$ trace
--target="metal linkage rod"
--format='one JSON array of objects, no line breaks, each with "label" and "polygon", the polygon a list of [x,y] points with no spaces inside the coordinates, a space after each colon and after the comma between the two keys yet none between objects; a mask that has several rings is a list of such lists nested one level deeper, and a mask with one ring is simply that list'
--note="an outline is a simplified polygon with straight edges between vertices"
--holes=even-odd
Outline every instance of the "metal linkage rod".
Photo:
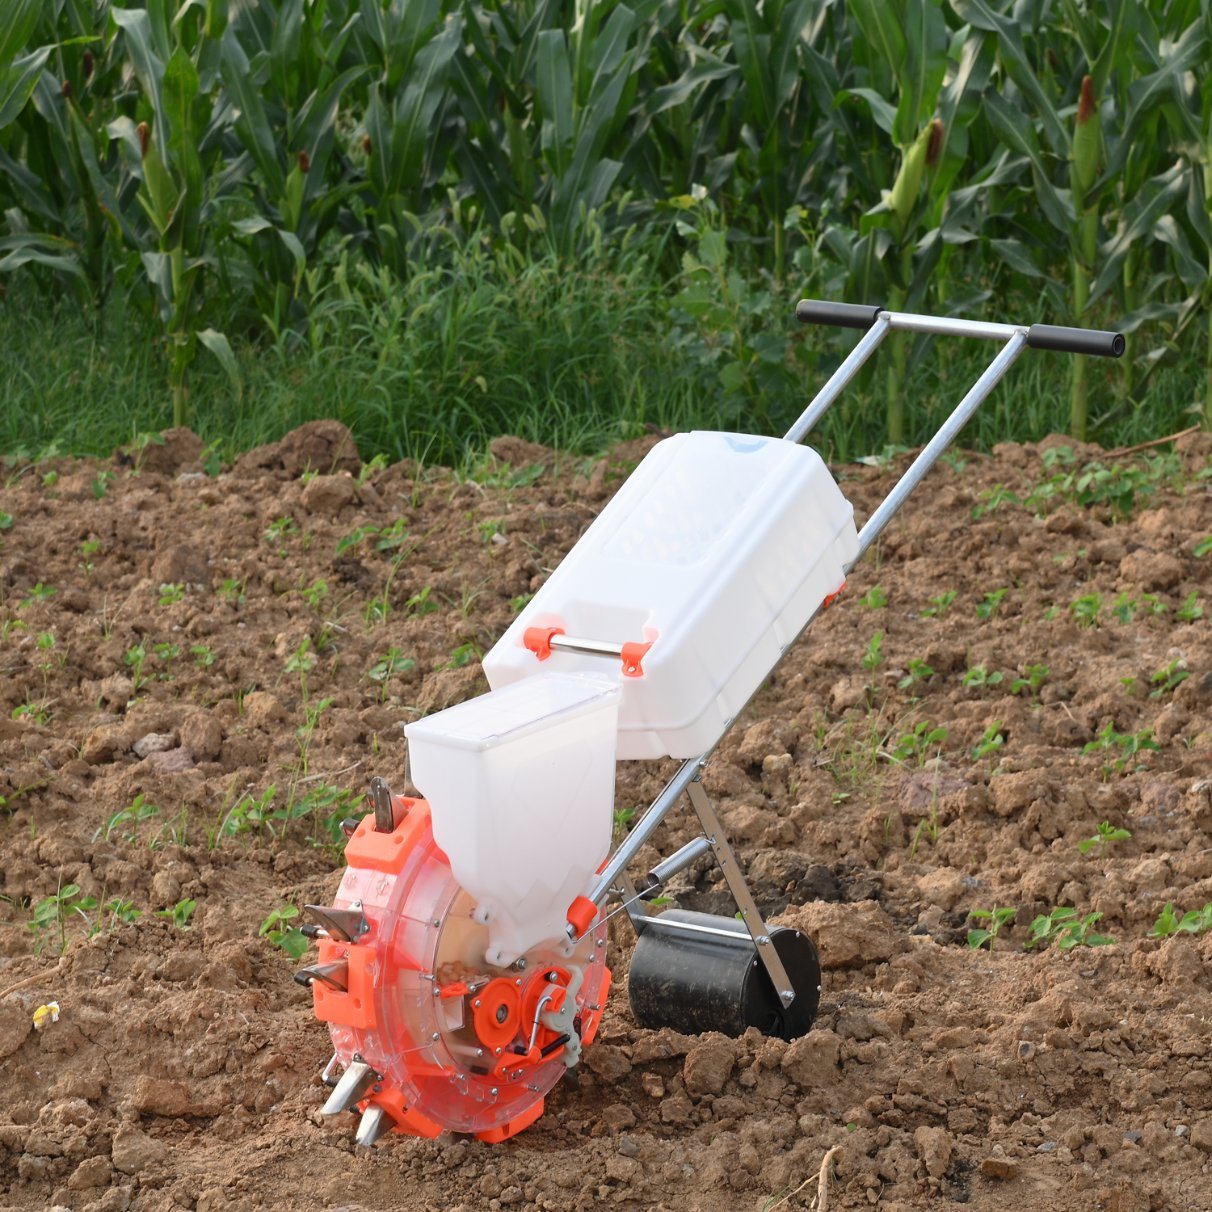
[{"label": "metal linkage rod", "polygon": [[1011,335],[1005,345],[865,524],[858,535],[858,552],[846,569],[847,574],[876,540],[916,487],[1027,346],[1026,330],[1010,328]]}]

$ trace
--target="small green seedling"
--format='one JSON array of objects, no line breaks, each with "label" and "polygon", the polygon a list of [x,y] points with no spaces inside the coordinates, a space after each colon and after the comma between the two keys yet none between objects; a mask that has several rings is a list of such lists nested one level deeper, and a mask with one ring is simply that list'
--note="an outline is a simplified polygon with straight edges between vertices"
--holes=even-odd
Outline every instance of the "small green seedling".
[{"label": "small green seedling", "polygon": [[902,735],[887,755],[892,762],[900,764],[914,759],[919,766],[923,764],[932,749],[937,751],[947,739],[948,733],[946,727],[936,726],[928,721],[921,721],[912,731]]},{"label": "small green seedling", "polygon": [[45,585],[41,582],[37,582],[31,591],[28,597],[23,600],[21,604],[22,608],[27,607],[32,603],[45,601],[57,593],[56,588]]},{"label": "small green seedling", "polygon": [[923,660],[916,658],[912,658],[907,663],[907,673],[898,681],[898,688],[905,689],[923,681],[927,681],[934,676],[934,669]]},{"label": "small green seedling", "polygon": [[994,617],[998,612],[1003,601],[1009,592],[1008,588],[1000,588],[985,595],[983,601],[976,606],[976,613],[979,619],[988,620]]},{"label": "small green seedling", "polygon": [[949,590],[936,597],[930,599],[930,604],[920,612],[922,617],[941,617],[945,616],[958,595],[955,590]]},{"label": "small green seedling", "polygon": [[181,583],[168,583],[159,585],[159,606],[169,606],[179,602],[185,597],[185,585]]},{"label": "small green seedling", "polygon": [[318,609],[319,605],[329,594],[329,587],[326,581],[322,579],[318,579],[309,586],[300,590],[301,595],[307,603],[313,610]]},{"label": "small green seedling", "polygon": [[35,953],[40,954],[47,934],[51,932],[57,935],[59,954],[64,953],[67,945],[67,924],[77,914],[87,926],[91,926],[89,915],[97,906],[97,898],[82,896],[79,885],[69,884],[59,889],[57,893],[42,899],[33,906],[31,919],[26,926],[36,934]]},{"label": "small green seedling", "polygon": [[298,525],[291,516],[283,516],[272,522],[264,533],[264,539],[266,543],[273,545],[286,536],[298,534]]},{"label": "small green seedling", "polygon": [[137,838],[139,825],[159,815],[161,809],[154,804],[146,801],[143,793],[136,795],[131,804],[111,815],[103,826],[99,827],[93,835],[94,842],[99,839],[110,841],[114,831],[126,825],[131,831],[120,834],[121,840],[133,844]]},{"label": "small green seedling", "polygon": [[308,697],[308,674],[315,665],[317,658],[311,650],[311,637],[305,636],[283,668],[286,674],[298,674],[301,698],[305,704]]},{"label": "small green seedling", "polygon": [[862,667],[869,671],[873,671],[883,662],[882,647],[884,635],[883,631],[875,631],[872,636],[867,649],[861,660]]},{"label": "small green seedling", "polygon": [[[1207,536],[1198,542],[1195,547],[1193,553],[1196,558],[1202,558],[1212,552],[1212,536]],[[0,530],[5,528],[1,523]]]},{"label": "small green seedling", "polygon": [[1087,628],[1097,626],[1102,607],[1102,595],[1097,593],[1092,593],[1078,598],[1071,603],[1069,608],[1080,628]]},{"label": "small green seedling", "polygon": [[191,929],[189,924],[197,906],[196,899],[182,899],[170,908],[156,911],[156,916],[169,920],[174,927],[181,930]]},{"label": "small green seedling", "polygon": [[872,610],[881,609],[887,606],[889,600],[888,595],[884,588],[879,585],[875,585],[859,598],[860,605]]},{"label": "small green seedling", "polygon": [[978,503],[972,510],[972,518],[979,519],[985,515],[996,511],[1006,504],[1021,505],[1021,500],[1017,495],[1000,483],[989,489],[984,490],[979,494]]},{"label": "small green seedling", "polygon": [[1194,622],[1203,616],[1203,611],[1197,592],[1192,592],[1185,599],[1183,605],[1176,610],[1176,618],[1184,622]]},{"label": "small green seedling", "polygon": [[978,665],[968,669],[963,676],[962,683],[964,687],[981,689],[998,685],[1003,681],[1003,674],[999,672],[988,672],[983,665]]},{"label": "small green seedling", "polygon": [[1094,932],[1093,928],[1103,914],[1095,912],[1079,917],[1075,907],[1057,907],[1047,914],[1037,915],[1030,924],[1028,941],[1024,945],[1024,949],[1054,945],[1058,950],[1065,951],[1081,946],[1101,946],[1114,944],[1114,938]]},{"label": "small green seedling", "polygon": [[147,658],[147,651],[142,644],[133,646],[124,653],[124,662],[131,670],[132,679],[135,692],[137,693],[144,683],[142,671]]},{"label": "small green seedling", "polygon": [[1018,911],[1013,907],[1001,907],[990,910],[984,909],[971,909],[969,916],[976,920],[988,922],[988,926],[970,929],[967,934],[967,944],[970,949],[975,950],[985,947],[992,952],[994,942],[1002,929],[1012,923]]},{"label": "small green seedling", "polygon": [[1111,607],[1111,613],[1118,622],[1125,625],[1131,622],[1140,605],[1127,593],[1121,593],[1115,600]]},{"label": "small green seedling", "polygon": [[431,600],[432,590],[430,586],[425,586],[417,593],[409,597],[406,602],[406,609],[418,616],[422,616],[438,610],[439,604]]},{"label": "small green seedling", "polygon": [[1150,750],[1159,750],[1160,746],[1153,738],[1153,729],[1146,728],[1135,734],[1123,734],[1116,732],[1112,723],[1108,723],[1098,734],[1095,739],[1084,746],[1082,751],[1083,755],[1106,751],[1118,750],[1120,755],[1114,762],[1114,768],[1120,772],[1140,753]]},{"label": "small green seedling", "polygon": [[375,543],[375,550],[382,552],[390,552],[403,545],[409,536],[406,520],[401,518],[381,531]]},{"label": "small green seedling", "polygon": [[1199,935],[1212,930],[1212,903],[1207,904],[1201,909],[1189,911],[1179,917],[1171,903],[1167,903],[1149,933],[1150,938],[1166,938],[1181,933]]},{"label": "small green seedling", "polygon": [[1097,847],[1101,858],[1108,846],[1114,842],[1128,840],[1132,837],[1131,832],[1125,828],[1112,826],[1109,821],[1104,821],[1098,824],[1096,834],[1091,837],[1078,842],[1078,850],[1083,856]]},{"label": "small green seedling", "polygon": [[528,592],[516,596],[510,599],[509,606],[511,613],[515,614],[520,613],[533,597],[533,593]]},{"label": "small green seedling", "polygon": [[104,498],[107,492],[109,485],[115,476],[114,472],[107,470],[101,470],[91,483],[91,491],[95,499],[100,500]]},{"label": "small green seedling", "polygon": [[1190,677],[1190,673],[1179,660],[1174,660],[1164,667],[1154,672],[1151,676],[1150,682],[1155,688],[1149,694],[1150,700],[1157,700],[1174,692],[1181,683]]},{"label": "small green seedling", "polygon": [[14,515],[0,509],[0,532],[8,531],[14,526],[15,522]]},{"label": "small green seedling", "polygon": [[258,932],[259,937],[267,937],[273,945],[283,951],[294,961],[300,960],[307,951],[309,944],[307,938],[297,926],[291,924],[299,915],[298,908],[292,905],[285,905],[271,911],[263,921]]},{"label": "small green seedling", "polygon": [[379,534],[379,528],[374,526],[359,526],[339,540],[335,550],[335,555],[339,557],[347,551],[360,545],[368,539]]},{"label": "small green seedling", "polygon": [[243,581],[235,578],[228,578],[222,581],[216,592],[220,597],[236,605],[243,605],[246,600]]},{"label": "small green seedling", "polygon": [[118,898],[112,898],[103,904],[102,909],[110,914],[110,930],[116,921],[126,924],[132,924],[143,914],[140,909],[135,908],[132,901]]},{"label": "small green seedling", "polygon": [[981,738],[971,750],[971,756],[974,761],[979,761],[995,753],[1005,745],[1005,737],[1001,730],[1001,722],[995,720],[985,731]]},{"label": "small green seedling", "polygon": [[380,701],[385,699],[390,678],[398,674],[408,672],[415,668],[415,660],[403,655],[403,650],[392,646],[371,667],[367,672],[367,677],[380,685]]},{"label": "small green seedling", "polygon": [[374,455],[369,461],[362,464],[356,478],[357,486],[362,487],[376,473],[386,468],[389,464],[388,456],[381,452]]},{"label": "small green seedling", "polygon": [[194,663],[200,668],[207,668],[214,664],[216,658],[212,650],[206,645],[193,645],[190,649],[190,653],[194,659]]},{"label": "small green seedling", "polygon": [[1032,664],[1024,667],[1023,675],[1013,680],[1010,687],[1010,693],[1016,695],[1025,690],[1029,691],[1032,695],[1036,694],[1048,677],[1050,670],[1046,664]]},{"label": "small green seedling", "polygon": [[452,652],[448,660],[439,668],[446,669],[456,669],[463,668],[474,660],[481,660],[482,652],[474,642],[468,642],[456,647]]},{"label": "small green seedling", "polygon": [[613,814],[613,831],[616,838],[623,836],[627,831],[630,823],[637,814],[637,809],[633,807],[614,809]]}]

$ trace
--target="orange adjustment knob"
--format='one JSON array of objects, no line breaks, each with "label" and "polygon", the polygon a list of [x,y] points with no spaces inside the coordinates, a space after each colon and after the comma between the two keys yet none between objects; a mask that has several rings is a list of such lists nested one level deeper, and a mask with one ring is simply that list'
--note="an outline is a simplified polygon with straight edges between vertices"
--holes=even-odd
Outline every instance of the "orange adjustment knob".
[{"label": "orange adjustment knob", "polygon": [[563,627],[530,627],[523,632],[523,643],[526,648],[534,653],[539,661],[546,661],[552,654],[551,640],[556,636],[566,634]]}]

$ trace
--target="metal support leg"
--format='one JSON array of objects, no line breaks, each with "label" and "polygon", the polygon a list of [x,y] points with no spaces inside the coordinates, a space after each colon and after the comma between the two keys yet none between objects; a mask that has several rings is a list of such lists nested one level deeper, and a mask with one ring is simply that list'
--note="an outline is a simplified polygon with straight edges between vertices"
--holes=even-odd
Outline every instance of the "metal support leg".
[{"label": "metal support leg", "polygon": [[760,959],[784,1007],[790,1006],[795,999],[795,991],[746,882],[737,864],[735,856],[709,797],[699,781],[695,780],[688,785],[687,791],[695,812],[702,824],[717,862],[740,911],[741,919],[748,931]]}]

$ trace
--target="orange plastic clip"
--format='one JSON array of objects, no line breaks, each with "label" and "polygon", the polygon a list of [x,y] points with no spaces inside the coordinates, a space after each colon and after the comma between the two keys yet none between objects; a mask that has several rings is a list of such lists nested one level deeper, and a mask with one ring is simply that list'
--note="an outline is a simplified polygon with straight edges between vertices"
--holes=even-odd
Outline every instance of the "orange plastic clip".
[{"label": "orange plastic clip", "polygon": [[647,642],[628,642],[623,644],[621,650],[624,677],[638,678],[644,676],[644,672],[642,668],[642,660],[652,646],[652,641]]},{"label": "orange plastic clip", "polygon": [[539,661],[545,661],[552,655],[551,641],[553,637],[566,634],[563,627],[530,627],[523,632],[523,643],[526,648],[534,653]]},{"label": "orange plastic clip", "polygon": [[574,929],[577,938],[582,937],[590,928],[599,911],[595,903],[581,894],[571,904],[568,911],[567,919]]}]

